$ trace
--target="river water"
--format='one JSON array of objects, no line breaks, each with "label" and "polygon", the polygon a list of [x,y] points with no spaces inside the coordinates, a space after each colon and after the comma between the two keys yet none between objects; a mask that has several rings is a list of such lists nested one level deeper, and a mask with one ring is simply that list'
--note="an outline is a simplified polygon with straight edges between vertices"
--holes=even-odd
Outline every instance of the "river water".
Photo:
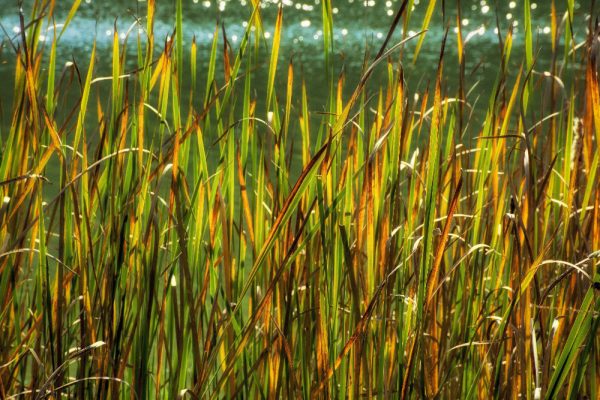
[{"label": "river water", "polygon": [[[467,89],[474,88],[474,95],[488,93],[494,82],[499,62],[499,32],[504,38],[512,24],[515,36],[512,60],[516,71],[524,58],[523,1],[462,0],[460,24],[466,44],[467,64]],[[98,48],[98,62],[97,75],[110,73],[112,37],[115,26],[124,39],[127,31],[136,29],[136,21],[145,15],[146,3],[142,0],[83,0],[76,16],[60,40],[57,57],[57,69],[73,60],[83,69],[87,65],[92,44],[96,41]],[[335,72],[345,71],[349,88],[359,77],[366,49],[370,48],[372,56],[382,43],[395,13],[400,6],[402,0],[333,0]],[[297,2],[284,0],[282,46],[280,52],[281,64],[292,58],[298,71],[296,76],[305,78],[311,108],[324,109],[327,77],[325,73],[320,0],[308,0]],[[199,82],[203,82],[213,33],[217,24],[222,24],[233,47],[237,48],[252,10],[250,0],[184,0],[184,48],[188,48],[193,37],[198,42]],[[443,82],[450,91],[456,86],[458,77],[456,41],[457,0],[438,1],[419,59],[413,64],[411,52],[416,41],[409,45],[403,65],[410,91],[421,92],[434,78],[441,40],[447,23],[450,31],[447,48],[447,65]],[[16,0],[0,0],[0,22],[7,33],[1,33],[2,45],[0,56],[1,127],[5,133],[9,120],[14,69],[14,54],[7,40],[18,41],[19,15]],[[542,71],[548,67],[550,55],[550,0],[531,0],[531,7],[535,52],[537,59],[536,69]],[[175,1],[157,0],[157,15],[154,32],[158,44],[174,31]],[[589,18],[591,1],[580,1],[575,3],[577,29],[575,40],[583,43]],[[262,2],[261,11],[267,42],[271,41],[279,2],[272,0]],[[418,32],[428,4],[426,0],[415,0],[412,21],[407,30]],[[268,60],[265,56],[265,61],[254,82],[254,92],[258,98],[265,98]],[[57,25],[66,19],[72,1],[58,0],[55,18]],[[135,35],[129,41],[131,67],[135,66]],[[556,0],[559,17],[565,13],[566,1]],[[43,31],[41,39],[48,41],[52,34],[51,29]],[[392,41],[401,40],[403,30],[399,27]],[[285,70],[281,69],[278,83],[283,86],[285,79]],[[25,1],[24,7],[27,14],[27,7],[31,1]]]}]

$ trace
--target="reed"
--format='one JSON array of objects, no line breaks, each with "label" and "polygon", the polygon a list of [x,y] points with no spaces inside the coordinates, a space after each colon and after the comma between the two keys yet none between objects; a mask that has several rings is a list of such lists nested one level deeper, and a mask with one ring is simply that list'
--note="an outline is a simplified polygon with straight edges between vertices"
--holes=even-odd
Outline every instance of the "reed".
[{"label": "reed", "polygon": [[[401,1],[388,32],[374,56],[367,56],[358,84],[349,88],[342,67],[336,64],[331,1],[322,0],[324,74],[328,76],[327,104],[312,105],[305,76],[279,45],[287,14],[281,6],[275,21],[263,21],[259,0],[249,2],[247,30],[236,47],[228,40],[225,28],[216,27],[209,53],[181,39],[186,26],[181,0],[176,1],[173,36],[166,39],[154,36],[155,0],[146,1],[146,21],[122,39],[115,28],[111,54],[103,54],[94,46],[87,63],[57,70],[56,53],[62,34],[77,14],[80,1],[75,1],[63,28],[45,42],[38,41],[42,28],[53,24],[54,0],[34,0],[30,15],[21,15],[21,34],[9,41],[15,60],[15,83],[8,131],[2,132],[0,159],[0,366],[0,398],[353,398],[598,398],[600,283],[600,95],[591,34],[581,46],[572,26],[583,23],[571,0],[551,4],[552,64],[547,73],[538,72],[529,1],[525,1],[523,60],[511,58],[513,30],[498,33],[500,66],[489,98],[476,100],[464,75],[468,51],[460,25],[460,6],[450,22],[440,49],[435,83],[415,97],[406,81],[402,61],[418,62],[427,31],[445,4],[430,0],[420,33],[407,34],[413,1]],[[454,94],[445,86],[450,61],[459,68],[460,82]],[[96,62],[98,57],[113,57],[109,76],[101,75]],[[449,60],[446,37],[456,34],[458,60]],[[268,73],[266,87],[258,87],[253,73],[262,65]],[[264,38],[264,23],[275,26],[272,40]],[[472,119],[476,108],[485,116],[482,125]],[[208,59],[208,69],[197,64],[200,57]]]}]

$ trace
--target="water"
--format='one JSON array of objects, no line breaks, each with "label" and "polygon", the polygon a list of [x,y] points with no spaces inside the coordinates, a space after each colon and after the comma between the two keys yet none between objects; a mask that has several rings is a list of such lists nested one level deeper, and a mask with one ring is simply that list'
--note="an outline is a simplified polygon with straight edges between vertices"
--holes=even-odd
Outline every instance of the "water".
[{"label": "water", "polygon": [[[523,1],[506,1],[480,0],[463,0],[461,26],[466,44],[468,89],[477,86],[473,95],[488,93],[492,86],[499,63],[498,28],[504,38],[509,28],[513,24],[515,40],[512,56],[517,70],[523,58]],[[131,0],[102,1],[96,0],[84,0],[76,16],[61,39],[57,55],[57,69],[74,60],[84,72],[94,39],[98,47],[98,62],[97,75],[110,74],[112,37],[115,25],[123,40],[130,31],[129,50],[135,52],[135,32],[138,28],[137,21],[142,17],[141,26],[145,26],[145,1]],[[333,0],[334,26],[335,73],[345,70],[349,90],[359,77],[366,49],[370,48],[373,55],[382,43],[395,13],[400,6],[402,0]],[[324,109],[327,80],[324,67],[320,0],[306,0],[302,2],[283,0],[284,19],[280,59],[282,64],[293,58],[298,80],[302,77],[307,81],[311,108]],[[199,60],[199,82],[204,82],[203,78],[213,33],[217,24],[223,24],[232,46],[236,48],[245,30],[246,22],[252,11],[249,0],[186,0],[184,6],[184,48],[189,48],[192,38],[197,38]],[[430,85],[434,76],[445,25],[450,22],[450,32],[447,47],[447,64],[444,83],[450,92],[457,85],[458,75],[456,48],[456,2],[446,0],[446,16],[442,15],[442,1],[438,1],[426,39],[417,62],[412,64],[412,50],[416,41],[408,45],[403,64],[409,88],[412,92],[420,92]],[[550,54],[550,0],[531,1],[535,46],[537,53],[537,70],[542,71],[548,67]],[[8,125],[14,69],[14,56],[6,35],[2,33],[2,48],[0,54],[1,127]],[[175,1],[158,0],[155,33],[156,43],[160,46],[174,31]],[[19,25],[18,9],[14,0],[0,0],[1,11],[0,21],[12,40],[18,39]],[[278,5],[275,1],[262,2],[261,14],[267,40],[271,41]],[[578,1],[575,6],[578,20],[587,22],[580,24],[576,39],[580,42],[584,40],[590,5],[589,1]],[[409,31],[418,32],[429,1],[416,0]],[[255,93],[259,99],[266,97],[265,93],[268,65],[268,57],[254,80]],[[72,2],[62,0],[57,2],[55,20],[59,27],[66,17]],[[54,33],[51,28],[43,31],[41,39],[49,41]],[[400,26],[392,40],[399,41],[402,35]],[[285,79],[285,69],[280,69],[280,85]],[[561,16],[564,12],[565,4],[557,4]],[[135,57],[133,52],[130,61],[133,68]],[[32,1],[25,1],[25,11]]]}]

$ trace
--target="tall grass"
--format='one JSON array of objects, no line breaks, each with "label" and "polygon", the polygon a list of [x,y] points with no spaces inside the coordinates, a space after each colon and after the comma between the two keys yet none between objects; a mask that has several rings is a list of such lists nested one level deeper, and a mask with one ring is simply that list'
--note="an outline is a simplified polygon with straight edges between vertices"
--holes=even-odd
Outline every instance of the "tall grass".
[{"label": "tall grass", "polygon": [[[281,63],[280,39],[286,23],[285,9],[279,8],[272,41],[265,41],[259,0],[251,2],[246,32],[236,48],[228,41],[225,29],[216,28],[210,52],[199,54],[196,42],[184,43],[181,33],[186,29],[181,0],[176,1],[173,38],[154,37],[155,0],[147,1],[146,22],[122,40],[115,28],[111,56],[94,47],[86,65],[71,65],[77,86],[66,87],[57,70],[56,55],[62,33],[76,16],[80,1],[75,1],[64,27],[47,42],[38,41],[42,27],[53,24],[54,1],[35,0],[30,15],[21,15],[21,35],[11,42],[15,60],[15,83],[9,131],[3,136],[0,169],[0,398],[361,398],[516,398],[599,397],[600,192],[599,188],[600,96],[596,66],[591,53],[592,33],[581,47],[572,27],[582,21],[571,0],[552,6],[552,64],[549,72],[538,71],[529,9],[524,13],[525,60],[512,60],[513,30],[499,33],[499,71],[488,101],[474,101],[464,74],[468,54],[457,17],[459,88],[450,94],[444,82],[450,74],[446,37],[441,44],[435,82],[417,98],[408,88],[402,66],[405,45],[417,45],[409,62],[416,61],[439,5],[430,0],[420,34],[406,34],[413,2],[403,1],[377,54],[367,60],[356,88],[344,88],[346,78],[335,63],[331,1],[322,1],[327,102],[317,114],[310,106],[310,88],[295,62]],[[258,65],[268,65],[267,88],[257,86],[253,73]],[[100,76],[95,61],[100,57],[112,57],[111,76]],[[482,126],[471,120],[474,106],[485,116]],[[208,58],[208,69],[199,68],[198,57]]]}]

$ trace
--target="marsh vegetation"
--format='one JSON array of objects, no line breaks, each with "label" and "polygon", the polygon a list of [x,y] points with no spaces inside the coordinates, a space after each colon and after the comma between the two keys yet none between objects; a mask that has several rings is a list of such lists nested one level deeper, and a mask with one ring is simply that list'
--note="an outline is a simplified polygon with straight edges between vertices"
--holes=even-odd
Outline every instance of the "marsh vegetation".
[{"label": "marsh vegetation", "polygon": [[[75,0],[57,20],[55,0],[30,0],[4,32],[1,58],[9,61],[12,87],[2,94],[0,174],[0,398],[434,398],[598,398],[600,283],[600,96],[595,51],[594,1],[554,0],[537,4],[526,0],[495,6],[493,1],[461,2],[402,0],[388,2],[380,30],[341,55],[337,46],[355,27],[336,28],[337,6],[326,0],[305,5],[314,13],[289,25],[315,28],[318,57],[292,51],[303,41],[285,36],[289,3],[270,5],[253,0],[236,9],[246,20],[230,30],[223,24],[213,24],[209,36],[191,36],[183,0],[169,1],[170,15],[154,0],[136,3],[124,30],[116,23],[81,53],[65,61],[71,28],[85,4]],[[474,10],[488,16],[486,29],[470,26],[464,14]],[[472,41],[475,35],[485,36],[490,48],[483,59]]]}]

